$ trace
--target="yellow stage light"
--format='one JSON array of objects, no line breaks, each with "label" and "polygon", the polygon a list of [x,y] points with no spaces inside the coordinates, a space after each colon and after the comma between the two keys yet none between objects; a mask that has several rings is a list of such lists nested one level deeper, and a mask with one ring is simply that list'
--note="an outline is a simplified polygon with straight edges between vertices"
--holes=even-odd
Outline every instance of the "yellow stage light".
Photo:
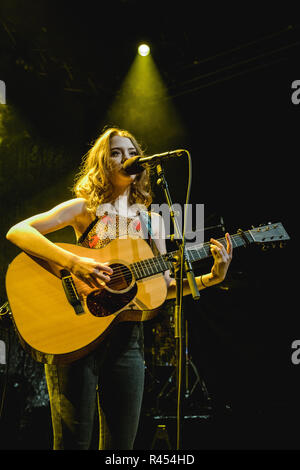
[{"label": "yellow stage light", "polygon": [[141,44],[138,49],[138,51],[141,56],[145,56],[149,55],[150,51],[150,47],[146,44]]},{"label": "yellow stage light", "polygon": [[152,53],[146,59],[137,53],[120,88],[117,93],[107,112],[104,124],[123,128],[128,130],[140,140],[152,153],[159,152],[163,150],[181,145],[185,132],[184,126],[178,114],[172,101],[169,97],[167,88],[157,68]]}]

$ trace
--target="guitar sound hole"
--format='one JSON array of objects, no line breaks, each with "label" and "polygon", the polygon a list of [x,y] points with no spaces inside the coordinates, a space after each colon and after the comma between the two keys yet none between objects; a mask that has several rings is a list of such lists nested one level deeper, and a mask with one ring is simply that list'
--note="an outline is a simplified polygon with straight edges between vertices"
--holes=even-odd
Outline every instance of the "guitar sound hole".
[{"label": "guitar sound hole", "polygon": [[132,274],[129,268],[128,268],[124,265],[117,263],[109,265],[113,269],[113,273],[109,282],[107,282],[107,287],[108,287],[112,290],[116,291],[120,291],[128,288],[132,282]]},{"label": "guitar sound hole", "polygon": [[106,284],[111,290],[103,289],[93,291],[88,295],[86,300],[87,306],[91,314],[98,317],[104,317],[113,314],[127,305],[135,296],[137,292],[137,287],[135,282],[128,291],[122,292],[129,287],[133,280],[131,271],[124,265],[115,263],[109,266],[113,269],[113,273],[111,276],[111,280]]}]

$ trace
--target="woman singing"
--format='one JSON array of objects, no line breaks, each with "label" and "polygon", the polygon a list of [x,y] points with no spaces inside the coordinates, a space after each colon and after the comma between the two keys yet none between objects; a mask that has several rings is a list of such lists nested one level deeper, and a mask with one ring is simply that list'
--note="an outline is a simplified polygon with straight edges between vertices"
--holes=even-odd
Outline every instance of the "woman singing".
[{"label": "woman singing", "polygon": [[[64,202],[46,212],[33,216],[13,226],[7,233],[7,239],[26,252],[42,259],[56,263],[63,267],[90,287],[99,288],[109,282],[113,272],[107,263],[76,255],[51,242],[45,235],[68,226],[73,226],[78,244],[90,248],[103,248],[114,238],[135,231],[134,236],[138,234],[139,213],[136,209],[136,204],[148,208],[152,201],[148,169],[137,175],[129,175],[121,168],[124,161],[133,156],[142,154],[142,150],[133,136],[125,130],[110,128],[97,139],[87,154],[74,185],[75,198]],[[100,449],[129,450],[133,448],[138,426],[144,386],[143,330],[141,322],[127,321],[117,324],[95,350],[82,358],[68,364],[45,364],[45,371],[50,401],[55,449],[90,449],[97,398],[100,420]],[[224,281],[232,256],[232,246],[229,234],[226,234],[227,248],[212,238],[210,246],[214,261],[211,272],[195,278],[200,290]],[[160,229],[163,225],[162,218],[157,214],[151,214],[151,239],[155,241],[155,248],[162,254],[166,253],[165,240]],[[164,273],[167,290],[167,298],[175,298],[175,282],[168,271]],[[190,294],[188,282],[184,279],[183,288],[184,295]]]}]

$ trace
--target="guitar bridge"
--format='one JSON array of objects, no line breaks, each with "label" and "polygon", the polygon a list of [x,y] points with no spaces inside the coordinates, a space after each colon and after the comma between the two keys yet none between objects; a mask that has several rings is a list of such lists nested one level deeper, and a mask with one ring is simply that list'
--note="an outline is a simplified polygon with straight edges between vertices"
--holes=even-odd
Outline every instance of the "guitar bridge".
[{"label": "guitar bridge", "polygon": [[81,303],[77,290],[70,272],[64,269],[60,271],[62,283],[67,299],[70,304],[74,309],[76,314],[79,315],[84,313],[84,310]]}]

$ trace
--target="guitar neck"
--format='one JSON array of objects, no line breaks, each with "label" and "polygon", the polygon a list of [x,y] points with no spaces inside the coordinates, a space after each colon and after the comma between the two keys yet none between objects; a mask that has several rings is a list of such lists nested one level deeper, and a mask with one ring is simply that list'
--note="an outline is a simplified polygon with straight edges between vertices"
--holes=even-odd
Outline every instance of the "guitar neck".
[{"label": "guitar neck", "polygon": [[[179,252],[173,251],[168,253],[133,263],[130,267],[132,270],[136,279],[139,280],[160,273],[164,272],[170,269],[172,265],[172,259]],[[194,262],[206,259],[212,256],[209,241],[201,244],[186,248],[186,255],[192,263]],[[253,238],[251,236],[250,231],[246,231],[232,235],[231,238],[233,248],[244,246],[244,247],[253,242]],[[227,242],[225,236],[217,240],[225,247],[227,246]]]},{"label": "guitar neck", "polygon": [[[187,248],[188,255],[191,262],[194,262],[208,258],[212,256],[210,248],[210,241],[202,244],[194,246]],[[243,232],[234,234],[230,236],[231,238],[233,248],[241,247],[245,247],[249,244],[255,242],[251,236],[250,231],[245,231]],[[217,239],[226,249],[227,246],[227,241],[225,237]]]}]

